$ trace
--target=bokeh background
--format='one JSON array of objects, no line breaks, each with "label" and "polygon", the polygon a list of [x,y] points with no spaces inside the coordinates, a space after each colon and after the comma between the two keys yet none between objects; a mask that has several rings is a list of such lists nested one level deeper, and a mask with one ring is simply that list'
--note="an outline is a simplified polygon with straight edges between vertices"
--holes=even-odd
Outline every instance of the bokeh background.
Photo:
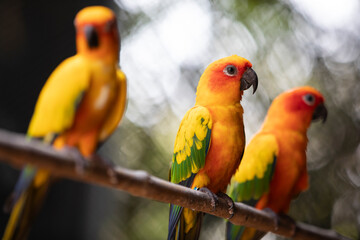
[{"label": "bokeh background", "polygon": [[[116,12],[122,39],[122,44],[120,65],[129,78],[127,111],[120,127],[98,152],[124,167],[144,170],[166,180],[175,137],[182,116],[195,102],[196,85],[201,74],[207,65],[216,59],[234,54],[250,59],[259,78],[259,90],[253,96],[249,91],[244,94],[243,102],[246,133],[248,141],[260,127],[271,101],[281,92],[296,86],[309,85],[317,88],[324,94],[329,114],[326,124],[314,123],[309,130],[308,167],[311,178],[310,189],[298,197],[291,206],[290,216],[298,220],[325,228],[332,228],[353,239],[360,238],[360,3],[356,0],[293,0],[289,1],[273,0],[199,0],[195,1],[157,0],[94,0],[88,1],[75,0],[53,1],[0,0],[0,128],[25,134],[39,91],[50,73],[63,59],[75,53],[73,19],[77,11],[86,6],[97,4],[109,6]],[[165,239],[167,234],[168,205],[134,197],[126,193],[66,180],[58,180],[51,189],[46,202],[34,224],[29,239]],[[0,162],[0,206],[4,203],[16,181],[19,171]],[[201,239],[224,239],[224,220],[207,215],[203,225]],[[4,229],[8,215],[0,212],[0,235]],[[268,234],[265,239],[276,239],[275,235]]]}]

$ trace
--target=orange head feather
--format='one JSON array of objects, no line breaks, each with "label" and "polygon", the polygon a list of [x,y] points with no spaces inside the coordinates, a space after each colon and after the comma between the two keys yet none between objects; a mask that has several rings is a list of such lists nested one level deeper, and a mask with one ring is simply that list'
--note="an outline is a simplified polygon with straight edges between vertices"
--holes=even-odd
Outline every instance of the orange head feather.
[{"label": "orange head feather", "polygon": [[252,69],[252,64],[246,59],[236,55],[232,55],[218,60],[210,64],[206,69],[201,77],[198,85],[196,103],[204,106],[214,104],[222,105],[239,103],[242,97],[243,91],[247,89],[252,85],[255,93],[258,82],[256,74]]},{"label": "orange head feather", "polygon": [[120,41],[115,14],[109,8],[101,6],[91,6],[83,9],[76,15],[74,23],[76,28],[76,37],[77,49],[79,54],[84,54],[90,57],[100,58],[111,61],[117,61],[118,59],[120,48]]},{"label": "orange head feather", "polygon": [[274,129],[274,128],[281,129],[288,128],[295,129],[306,132],[307,129],[311,123],[311,121],[321,118],[325,121],[327,116],[327,111],[324,105],[324,98],[321,93],[317,90],[308,86],[293,89],[285,92],[276,97],[270,107],[266,118],[264,122],[264,128],[268,127]]}]

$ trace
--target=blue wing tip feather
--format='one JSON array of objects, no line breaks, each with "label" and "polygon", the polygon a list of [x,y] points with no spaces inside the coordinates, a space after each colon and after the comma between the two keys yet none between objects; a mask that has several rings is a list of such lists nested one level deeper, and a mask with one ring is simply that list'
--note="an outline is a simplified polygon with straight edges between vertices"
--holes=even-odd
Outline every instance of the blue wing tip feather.
[{"label": "blue wing tip feather", "polygon": [[176,227],[179,221],[183,209],[184,208],[176,205],[172,205],[171,203],[170,207],[169,220],[168,232],[168,236],[167,238],[168,240],[175,239],[175,233]]},{"label": "blue wing tip feather", "polygon": [[[183,207],[171,204],[170,206],[169,217],[168,236],[167,240],[175,239],[175,233],[176,227],[179,221],[183,208]],[[178,184],[190,188],[193,182],[194,178],[196,174],[192,173],[190,177],[187,179]]]},{"label": "blue wing tip feather", "polygon": [[235,225],[228,221],[226,224],[226,240],[240,240],[243,233],[245,229],[245,228],[246,227],[242,226]]}]

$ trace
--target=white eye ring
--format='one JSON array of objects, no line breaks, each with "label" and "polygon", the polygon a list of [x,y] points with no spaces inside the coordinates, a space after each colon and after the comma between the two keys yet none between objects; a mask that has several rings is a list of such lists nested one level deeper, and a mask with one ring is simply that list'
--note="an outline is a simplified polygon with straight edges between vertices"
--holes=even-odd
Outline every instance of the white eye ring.
[{"label": "white eye ring", "polygon": [[236,76],[238,72],[236,67],[233,65],[227,65],[224,69],[223,71],[226,75],[231,76]]},{"label": "white eye ring", "polygon": [[315,103],[315,96],[311,94],[307,94],[302,97],[302,98],[305,103],[310,106],[313,106]]}]

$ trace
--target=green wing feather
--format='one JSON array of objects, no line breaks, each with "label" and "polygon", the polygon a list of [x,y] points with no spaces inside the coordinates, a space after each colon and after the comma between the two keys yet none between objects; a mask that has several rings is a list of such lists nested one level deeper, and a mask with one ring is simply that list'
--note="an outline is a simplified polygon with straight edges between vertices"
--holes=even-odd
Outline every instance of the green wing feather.
[{"label": "green wing feather", "polygon": [[267,134],[265,135],[261,134],[254,137],[246,148],[242,161],[236,173],[232,179],[231,184],[228,189],[229,196],[230,196],[236,201],[245,201],[259,200],[263,194],[268,192],[274,169],[276,162],[276,158],[278,154],[278,145],[276,139],[273,135]]},{"label": "green wing feather", "polygon": [[210,113],[205,107],[197,106],[190,109],[186,114],[180,125],[175,141],[174,152],[172,160],[171,175],[171,182],[175,183],[179,183],[189,178],[192,174],[196,174],[200,169],[204,167],[206,155],[208,151],[210,143],[212,123]]},{"label": "green wing feather", "polygon": [[[181,123],[176,137],[171,169],[169,174],[171,182],[179,184],[190,188],[197,172],[204,167],[206,155],[210,145],[212,122],[210,113],[207,108],[199,106],[195,106],[186,113]],[[188,233],[186,235],[184,229],[186,224],[182,215],[183,207],[174,205],[170,205],[168,236],[167,240],[180,239],[185,239],[193,237],[198,237],[200,228],[202,215],[198,215],[196,227]]]},{"label": "green wing feather", "polygon": [[[245,151],[244,156],[238,169],[232,180],[227,192],[230,197],[235,201],[239,202],[243,202],[254,207],[256,204],[263,195],[269,191],[270,183],[272,179],[278,153],[278,145],[275,136],[268,134],[257,134],[250,142]],[[226,240],[237,240],[242,239],[242,235],[247,231],[246,236],[257,234],[256,230],[246,228],[243,226],[236,226],[227,221],[226,230]]]}]

